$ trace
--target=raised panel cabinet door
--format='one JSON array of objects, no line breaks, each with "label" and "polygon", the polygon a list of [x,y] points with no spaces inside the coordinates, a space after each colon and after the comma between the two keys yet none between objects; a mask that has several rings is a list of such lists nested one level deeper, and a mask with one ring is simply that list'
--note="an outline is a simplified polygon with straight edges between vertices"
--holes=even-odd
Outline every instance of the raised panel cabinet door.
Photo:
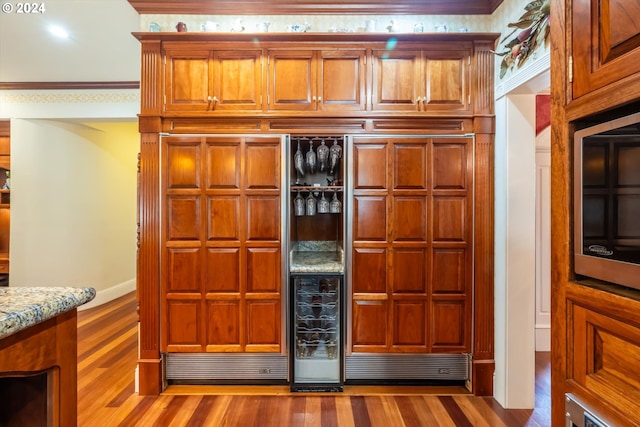
[{"label": "raised panel cabinet door", "polygon": [[279,352],[281,344],[282,289],[281,212],[281,139],[276,136],[170,136],[162,138],[162,172],[161,189],[164,208],[162,212],[162,247],[161,298],[162,310],[161,341],[162,351],[181,352]]},{"label": "raised panel cabinet door", "polygon": [[316,90],[317,84],[317,69],[315,63],[315,52],[311,50],[270,50],[268,54],[269,62],[268,85],[268,110],[288,110],[309,111],[316,110],[317,106]]},{"label": "raised panel cabinet door", "polygon": [[470,350],[471,312],[467,298],[461,297],[442,298],[438,297],[432,301],[431,308],[430,330],[431,340],[430,346],[434,352],[466,352]]},{"label": "raised panel cabinet door", "polygon": [[450,112],[465,112],[471,110],[470,87],[470,76],[469,72],[471,55],[469,51],[464,50],[456,51],[428,51],[423,52],[422,66],[423,70],[422,74],[424,81],[421,87],[425,90],[421,95],[420,111],[435,112],[441,111]]},{"label": "raised panel cabinet door", "polygon": [[279,299],[246,299],[246,315],[245,319],[247,332],[246,333],[246,352],[280,352],[281,305]]},{"label": "raised panel cabinet door", "polygon": [[169,352],[198,352],[203,350],[201,328],[202,322],[201,315],[202,317],[201,303],[199,297],[197,296],[185,296],[185,299],[167,301],[165,317],[167,335],[167,340],[165,350]]},{"label": "raised panel cabinet door", "polygon": [[210,111],[262,110],[262,50],[235,50],[233,51],[213,51],[213,76]]},{"label": "raised panel cabinet door", "polygon": [[640,3],[636,1],[608,0],[581,0],[572,2],[572,18],[573,78],[572,88],[574,99],[595,90],[634,74],[640,72],[640,29],[637,18],[640,14]]},{"label": "raised panel cabinet door", "polygon": [[166,50],[165,55],[165,90],[164,107],[165,111],[175,112],[184,111],[194,112],[199,111],[204,112],[208,110],[210,106],[209,98],[211,91],[210,83],[211,79],[210,51],[206,50],[191,51],[177,50]]},{"label": "raised panel cabinet door", "polygon": [[317,102],[318,110],[325,111],[364,111],[366,107],[366,78],[365,63],[366,51],[362,49],[354,50],[319,51],[319,86],[317,90]]},{"label": "raised panel cabinet door", "polygon": [[368,299],[364,296],[353,300],[352,343],[352,347],[354,351],[374,352],[386,351],[387,347],[388,305],[388,300],[376,299]]},{"label": "raised panel cabinet door", "polygon": [[372,93],[372,110],[417,111],[422,94],[421,79],[421,53],[417,50],[373,50],[372,54],[373,62]]},{"label": "raised panel cabinet door", "polygon": [[207,351],[213,352],[217,351],[232,352],[238,352],[241,348],[241,319],[240,300],[231,298],[223,298],[214,300],[208,300],[206,304],[207,316],[206,322],[207,328],[206,337]]}]

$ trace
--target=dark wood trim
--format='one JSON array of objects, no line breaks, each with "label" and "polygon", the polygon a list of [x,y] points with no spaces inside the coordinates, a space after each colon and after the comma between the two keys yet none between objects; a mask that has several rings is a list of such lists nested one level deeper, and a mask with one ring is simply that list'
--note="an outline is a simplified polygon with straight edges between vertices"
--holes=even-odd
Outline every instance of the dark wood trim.
[{"label": "dark wood trim", "polygon": [[[493,47],[500,33],[453,32],[431,33],[341,33],[323,32],[295,33],[288,32],[257,33],[245,33],[223,32],[214,33],[208,32],[133,32],[133,36],[141,41],[156,42],[207,42],[232,43],[236,46],[246,45],[251,46],[268,47],[270,42],[280,44],[289,42],[322,44],[326,45],[332,43],[373,43],[378,42],[386,45],[391,36],[398,43],[397,48],[402,47],[400,43],[409,43],[414,42],[418,43],[457,42],[472,42],[477,45],[475,50],[483,50],[485,44],[489,44]],[[494,54],[489,57],[494,60]]]},{"label": "dark wood trim", "polygon": [[396,1],[388,0],[375,1],[371,0],[351,0],[342,2],[334,0],[273,0],[266,2],[262,0],[215,0],[204,2],[200,0],[128,0],[139,14],[171,14],[258,15],[288,15],[311,14],[362,14],[379,15],[396,14],[419,15],[489,15],[501,4],[503,0],[400,0]]},{"label": "dark wood trim", "polygon": [[0,120],[0,137],[10,137],[10,120]]},{"label": "dark wood trim", "polygon": [[80,89],[84,90],[107,89],[140,89],[140,81],[106,81],[80,82],[0,82],[0,90],[75,90]]}]

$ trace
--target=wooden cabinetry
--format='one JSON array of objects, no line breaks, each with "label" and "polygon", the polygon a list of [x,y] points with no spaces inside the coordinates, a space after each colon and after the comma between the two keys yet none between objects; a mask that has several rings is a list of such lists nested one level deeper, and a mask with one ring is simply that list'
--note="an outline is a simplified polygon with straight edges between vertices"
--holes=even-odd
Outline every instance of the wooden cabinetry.
[{"label": "wooden cabinetry", "polygon": [[571,44],[573,59],[573,80],[572,84],[573,98],[577,98],[585,94],[631,76],[640,72],[640,30],[637,24],[637,18],[640,14],[640,3],[633,1],[595,0],[571,1]]},{"label": "wooden cabinetry", "polygon": [[379,110],[463,113],[471,111],[470,82],[469,72],[471,53],[468,49],[446,49],[441,46],[434,46],[433,49],[417,50],[377,50],[373,49],[373,73],[372,110]]},{"label": "wooden cabinetry", "polygon": [[165,90],[164,109],[168,112],[203,112],[260,111],[262,107],[262,50],[213,50],[181,47],[169,44],[165,51]]},{"label": "wooden cabinetry", "polygon": [[[288,255],[281,252],[287,241],[326,240],[329,228],[345,239],[336,243],[342,248],[353,245],[340,261],[352,265],[353,293],[347,296],[345,335],[348,353],[463,353],[473,358],[469,378],[477,395],[491,395],[493,370],[493,211],[493,53],[496,34],[458,33],[428,34],[393,34],[397,45],[391,50],[388,34],[316,33],[248,33],[135,33],[142,43],[140,132],[138,288],[140,330],[138,363],[141,395],[161,392],[166,368],[191,352],[210,361],[225,359],[225,369],[232,370],[228,360],[240,361],[241,370],[258,360],[261,368],[250,372],[251,380],[262,377],[266,359],[277,360],[277,380],[287,378],[286,302],[290,300],[282,281]],[[282,184],[278,180],[286,163],[280,135],[298,138],[308,134],[342,139],[345,153],[349,150],[348,137],[357,145],[344,167],[344,189],[339,182],[317,188],[336,193],[345,213],[303,217],[283,233],[283,203]],[[394,70],[384,55],[388,48],[390,56],[412,54]],[[298,183],[302,192],[314,183],[305,179]],[[449,138],[412,136],[425,134],[453,136]]]},{"label": "wooden cabinetry", "polygon": [[352,351],[381,352],[471,352],[472,264],[473,152],[472,139],[463,137],[443,138],[411,137],[403,138],[377,138],[355,137],[351,155],[353,160],[352,279],[353,320],[352,327]]},{"label": "wooden cabinetry", "polygon": [[587,123],[598,117],[604,120],[623,111],[636,113],[640,104],[640,32],[634,20],[640,12],[638,2],[633,0],[551,0],[551,42],[552,158],[551,250],[552,306],[552,422],[553,426],[565,424],[565,393],[571,393],[612,425],[638,425],[637,374],[631,370],[637,365],[640,343],[637,294],[627,292],[624,288],[595,283],[579,282],[574,271],[573,238],[574,133],[579,123]]},{"label": "wooden cabinetry", "polygon": [[269,51],[269,71],[268,75],[269,97],[268,110],[319,111],[365,111],[365,92],[366,75],[365,68],[365,49],[317,50],[277,49]]},{"label": "wooden cabinetry", "polygon": [[168,352],[279,352],[281,348],[281,280],[281,142],[279,137],[204,137],[168,137],[163,139],[163,202],[166,214],[162,235],[163,254],[162,293],[163,306],[162,349]]},{"label": "wooden cabinetry", "polygon": [[640,349],[640,294],[635,291],[624,291],[620,294],[616,293],[617,289],[610,286],[587,287],[570,283],[567,288],[567,311],[568,333],[567,351],[574,356],[567,362],[567,384],[566,391],[581,397],[594,411],[617,425],[640,425],[640,392],[638,388],[640,377],[637,366]]}]

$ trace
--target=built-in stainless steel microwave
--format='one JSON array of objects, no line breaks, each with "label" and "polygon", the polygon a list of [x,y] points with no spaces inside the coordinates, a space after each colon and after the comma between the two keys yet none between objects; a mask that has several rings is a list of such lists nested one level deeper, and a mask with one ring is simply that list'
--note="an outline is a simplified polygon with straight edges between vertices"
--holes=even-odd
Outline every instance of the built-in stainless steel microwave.
[{"label": "built-in stainless steel microwave", "polygon": [[600,123],[575,131],[574,138],[574,267],[577,276],[597,279],[633,288],[640,289],[640,112]]}]

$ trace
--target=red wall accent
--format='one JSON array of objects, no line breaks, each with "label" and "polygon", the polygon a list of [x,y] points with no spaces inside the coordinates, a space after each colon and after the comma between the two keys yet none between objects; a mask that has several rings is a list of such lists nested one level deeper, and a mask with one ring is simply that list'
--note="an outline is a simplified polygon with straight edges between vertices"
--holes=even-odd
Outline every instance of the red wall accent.
[{"label": "red wall accent", "polygon": [[536,136],[543,130],[550,125],[550,95],[536,95]]}]

